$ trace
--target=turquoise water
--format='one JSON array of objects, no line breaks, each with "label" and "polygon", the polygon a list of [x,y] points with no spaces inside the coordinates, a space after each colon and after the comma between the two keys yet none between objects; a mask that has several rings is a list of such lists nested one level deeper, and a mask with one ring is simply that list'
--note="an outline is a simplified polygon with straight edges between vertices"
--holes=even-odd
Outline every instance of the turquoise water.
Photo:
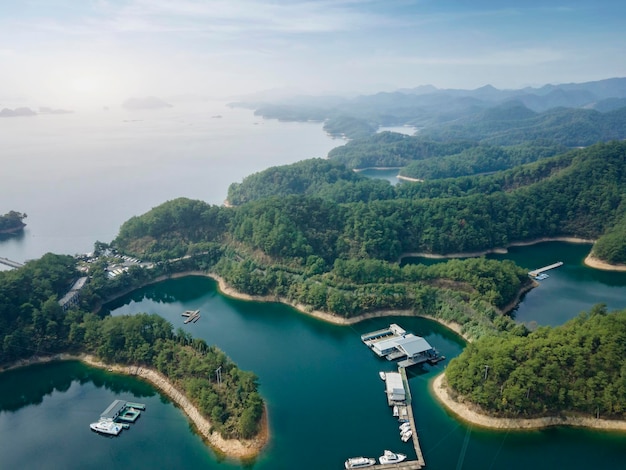
[{"label": "turquoise water", "polygon": [[[591,248],[591,244],[578,244],[554,241],[519,247],[510,247],[507,254],[488,254],[487,258],[500,260],[509,259],[530,271],[560,261],[564,263],[561,267],[548,271],[549,278],[539,282],[539,286],[526,293],[515,310],[511,313],[516,320],[532,327],[538,325],[559,325],[584,311],[588,311],[596,304],[605,303],[609,310],[626,309],[626,272],[605,271],[589,268],[583,263]],[[404,263],[420,263],[428,265],[447,261],[443,259],[434,259],[414,257],[403,260]]]},{"label": "turquoise water", "polygon": [[[347,457],[359,455],[379,456],[385,448],[414,455],[411,445],[400,442],[396,422],[386,404],[383,382],[378,378],[378,370],[392,370],[394,364],[376,357],[360,342],[360,335],[395,322],[416,334],[424,336],[449,359],[460,353],[464,344],[456,335],[432,321],[407,317],[373,319],[348,327],[326,324],[282,305],[239,301],[220,295],[212,279],[189,277],[146,287],[109,306],[113,315],[153,312],[225,351],[242,369],[254,371],[259,376],[260,390],[268,405],[272,441],[257,461],[248,464],[219,460],[191,430],[183,414],[150,387],[132,378],[116,376],[73,363],[34,367],[0,375],[0,453],[7,462],[20,463],[19,468],[96,468],[124,463],[132,468],[171,468],[340,469]],[[493,432],[462,424],[439,406],[428,390],[429,381],[444,368],[448,360],[435,367],[425,366],[411,369],[409,377],[420,440],[428,468],[438,469],[533,468],[610,468],[626,456],[626,435],[564,428],[530,432]],[[87,426],[115,397],[147,403],[149,407],[132,429],[111,440],[90,432]],[[184,325],[181,311],[200,308],[203,318],[195,324]],[[37,447],[56,454],[50,462],[33,451]]]}]

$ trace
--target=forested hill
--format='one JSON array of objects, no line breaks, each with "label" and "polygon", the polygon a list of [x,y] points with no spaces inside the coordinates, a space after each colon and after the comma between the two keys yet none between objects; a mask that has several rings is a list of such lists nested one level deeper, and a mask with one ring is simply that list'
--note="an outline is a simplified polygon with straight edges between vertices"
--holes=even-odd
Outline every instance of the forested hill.
[{"label": "forested hill", "polygon": [[453,122],[427,128],[420,132],[423,138],[444,141],[455,139],[471,139],[492,145],[513,145],[536,140],[546,140],[554,143],[571,147],[586,146],[599,142],[626,138],[626,107],[604,113],[591,109],[555,108],[539,114],[520,112],[521,106],[511,106],[507,104],[499,108],[489,109],[476,115],[458,119]]},{"label": "forested hill", "polygon": [[[324,161],[306,162],[270,170],[255,177],[249,192],[245,180],[238,188],[239,197],[252,201],[232,209],[218,208],[198,203],[173,202],[123,224],[116,242],[124,249],[132,249],[142,256],[166,250],[173,233],[188,248],[197,243],[233,241],[273,257],[287,258],[297,263],[311,255],[321,256],[330,264],[335,258],[349,257],[395,260],[401,253],[412,252],[449,253],[468,252],[506,246],[512,242],[552,236],[576,236],[584,238],[601,238],[604,233],[611,233],[614,247],[626,243],[620,232],[611,230],[623,222],[626,204],[626,142],[612,142],[574,151],[493,175],[440,180],[429,183],[404,184],[394,187],[384,182],[373,182],[338,170],[328,173]],[[299,174],[299,188],[285,186],[282,175]],[[253,189],[260,180],[264,181],[263,191],[277,196],[253,200],[259,196]],[[620,250],[613,249],[613,262],[623,262]],[[181,213],[187,213],[188,224],[176,223]],[[140,244],[140,240],[149,241],[150,250]],[[213,220],[211,226],[204,226],[202,220]],[[167,224],[158,212],[167,214]],[[325,175],[332,175],[323,185]],[[272,187],[271,178],[279,183]],[[189,211],[190,203],[197,207]],[[297,188],[299,195],[292,195]]]},{"label": "forested hill", "polygon": [[345,164],[348,168],[359,169],[381,167],[400,167],[400,175],[421,179],[435,179],[478,174],[503,170],[565,152],[568,147],[545,140],[537,140],[513,146],[500,146],[485,144],[470,140],[451,139],[443,142],[426,138],[421,135],[411,136],[389,132],[382,132],[365,138],[353,140],[342,146],[332,149],[328,155],[328,159]]},{"label": "forested hill", "polygon": [[626,343],[624,336],[626,329],[626,311],[608,313],[603,306],[597,306],[589,313],[584,313],[558,328],[543,327],[525,337],[511,336],[484,338],[473,344],[468,345],[461,355],[451,361],[446,370],[446,379],[453,390],[479,405],[490,414],[515,418],[557,415],[565,410],[570,412],[604,418],[626,418]]}]

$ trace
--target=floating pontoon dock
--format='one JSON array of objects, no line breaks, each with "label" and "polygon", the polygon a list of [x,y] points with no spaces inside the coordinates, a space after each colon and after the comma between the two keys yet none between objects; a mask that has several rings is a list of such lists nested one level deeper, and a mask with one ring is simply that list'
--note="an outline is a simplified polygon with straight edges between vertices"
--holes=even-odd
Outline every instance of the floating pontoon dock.
[{"label": "floating pontoon dock", "polygon": [[192,322],[196,322],[200,317],[200,311],[198,310],[187,310],[181,314],[182,316],[187,317],[184,321],[185,324]]},{"label": "floating pontoon dock", "polygon": [[543,274],[544,272],[561,266],[565,263],[560,261],[553,264],[534,270],[529,272],[528,275],[533,278],[540,279],[544,279],[548,277],[548,275],[547,274]]},{"label": "floating pontoon dock", "polygon": [[130,402],[126,402],[127,407],[131,407],[142,411],[146,409],[146,405],[145,404]]},{"label": "floating pontoon dock", "polygon": [[389,337],[398,337],[403,335],[407,332],[396,324],[392,324],[387,328],[383,329],[361,335],[361,339],[366,345],[371,346],[373,343]]},{"label": "floating pontoon dock", "polygon": [[396,324],[391,324],[388,328],[365,334],[361,336],[362,341],[379,356],[391,361],[402,359],[399,363],[399,367],[407,367],[426,362],[433,364],[445,359],[423,338],[407,332]]},{"label": "floating pontoon dock", "polygon": [[142,410],[146,408],[145,404],[140,403],[128,402],[121,400],[115,400],[101,413],[99,421],[103,422],[120,423],[123,429],[129,429],[130,425],[128,423],[134,423],[140,415]]}]

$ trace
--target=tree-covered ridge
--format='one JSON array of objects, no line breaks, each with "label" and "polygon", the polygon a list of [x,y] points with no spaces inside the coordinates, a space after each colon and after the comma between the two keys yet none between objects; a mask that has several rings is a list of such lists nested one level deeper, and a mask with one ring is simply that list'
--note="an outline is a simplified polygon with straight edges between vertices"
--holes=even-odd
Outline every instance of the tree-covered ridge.
[{"label": "tree-covered ridge", "polygon": [[355,182],[362,178],[341,164],[324,159],[308,159],[294,165],[287,165],[269,168],[260,172],[245,177],[242,183],[232,183],[228,189],[228,202],[232,205],[240,205],[246,202],[272,196],[284,196],[294,194],[309,194],[319,192],[325,187],[339,181]]},{"label": "tree-covered ridge", "polygon": [[626,138],[626,107],[604,113],[590,109],[555,108],[523,119],[513,119],[503,120],[494,115],[491,109],[481,114],[438,126],[433,126],[420,132],[424,138],[441,141],[469,139],[495,145],[513,145],[540,140],[550,141],[556,144],[572,147],[593,145],[594,143]]},{"label": "tree-covered ridge", "polygon": [[[164,374],[178,387],[186,392],[190,399],[210,420],[215,429],[225,437],[248,438],[256,434],[263,409],[263,403],[257,391],[256,377],[252,373],[239,370],[223,352],[182,331],[173,332],[171,324],[157,315],[138,314],[134,316],[102,317],[89,312],[86,308],[101,299],[98,283],[103,286],[102,266],[92,266],[92,280],[81,292],[83,309],[75,307],[65,311],[56,300],[66,293],[79,274],[76,268],[76,260],[70,256],[47,254],[38,260],[30,261],[22,268],[0,272],[0,363],[5,364],[16,360],[33,356],[47,356],[62,352],[91,353],[104,361],[155,368]],[[113,282],[117,291],[148,275],[141,268],[137,267]],[[216,385],[214,371],[221,366],[223,386]]]},{"label": "tree-covered ridge", "polygon": [[[151,259],[158,260],[158,254],[168,251],[168,258],[175,258],[188,254],[192,245],[191,251],[202,251],[211,247],[213,242],[221,242],[228,225],[230,213],[216,206],[209,205],[201,201],[179,198],[160,205],[141,216],[134,216],[123,224],[116,239],[118,244],[123,247],[129,252],[140,252],[144,255],[149,254],[156,254]],[[203,242],[199,245],[193,245],[197,242]]]},{"label": "tree-covered ridge", "polygon": [[3,215],[0,215],[0,233],[10,233],[20,231],[26,225],[22,220],[28,216],[26,214],[14,211],[11,211]]},{"label": "tree-covered ridge", "polygon": [[397,186],[395,198],[347,206],[340,251],[345,256],[365,256],[392,260],[404,252],[417,252],[446,253],[476,251],[505,246],[514,241],[521,241],[547,236],[576,236],[584,238],[598,238],[617,221],[616,214],[625,193],[626,177],[623,170],[626,157],[626,143],[599,144],[599,145],[488,177],[483,177],[445,180],[428,184],[405,184]]},{"label": "tree-covered ridge", "polygon": [[351,139],[364,138],[376,132],[378,125],[365,119],[343,115],[329,117],[325,122],[323,128],[326,133],[333,137],[338,137]]},{"label": "tree-covered ridge", "polygon": [[508,417],[521,417],[555,415],[563,411],[576,412],[611,418],[626,418],[626,310],[607,314],[605,306],[596,306],[589,314],[585,313],[559,327],[542,327],[525,337],[507,335],[487,337],[468,345],[461,355],[451,361],[446,370],[446,377],[449,385],[454,391],[468,398],[490,413]]},{"label": "tree-covered ridge", "polygon": [[374,167],[403,167],[416,160],[423,160],[450,155],[454,155],[478,145],[470,140],[441,142],[424,139],[420,136],[410,136],[392,132],[386,131],[367,137],[351,141],[342,146],[334,148],[329,152],[328,159],[340,162],[350,168],[358,169]]},{"label": "tree-covered ridge", "polygon": [[566,148],[555,145],[542,145],[536,143],[507,147],[500,147],[483,144],[465,150],[455,155],[450,155],[411,162],[402,169],[399,175],[421,180],[427,180],[456,177],[501,171],[566,152]]},{"label": "tree-covered ridge", "polygon": [[[612,142],[574,151],[490,176],[440,180],[425,184],[403,184],[393,189],[385,182],[367,186],[360,181],[341,180],[314,191],[305,185],[301,190],[312,195],[287,196],[259,199],[235,208],[216,208],[197,201],[180,200],[168,203],[124,224],[115,243],[122,250],[155,260],[184,256],[190,248],[196,251],[203,243],[236,241],[240,247],[256,250],[294,266],[302,266],[311,255],[320,256],[329,266],[337,258],[367,258],[395,260],[404,252],[424,252],[442,254],[479,251],[507,246],[513,242],[553,236],[574,236],[594,239],[599,238],[619,221],[618,208],[623,204],[626,191],[626,142]],[[183,210],[187,203],[199,213],[209,212],[217,223],[205,229],[198,220],[188,226],[172,215],[164,224],[159,212]],[[332,198],[341,187],[343,201],[350,201],[354,193],[358,202],[338,202]],[[311,181],[324,178],[311,174]],[[307,171],[317,166],[308,164]]]}]

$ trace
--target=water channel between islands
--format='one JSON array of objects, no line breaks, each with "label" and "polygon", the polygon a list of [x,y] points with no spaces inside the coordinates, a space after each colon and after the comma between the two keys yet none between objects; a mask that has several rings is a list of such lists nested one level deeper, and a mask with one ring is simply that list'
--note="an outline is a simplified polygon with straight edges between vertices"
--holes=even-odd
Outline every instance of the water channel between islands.
[{"label": "water channel between islands", "polygon": [[[351,326],[335,326],[301,314],[284,305],[240,301],[220,295],[213,280],[201,277],[190,277],[168,281],[141,289],[109,305],[113,315],[153,312],[225,351],[242,369],[254,371],[259,377],[260,391],[268,403],[271,439],[264,453],[253,464],[225,461],[208,450],[199,437],[192,432],[184,415],[150,386],[136,379],[99,371],[74,362],[36,366],[0,374],[0,428],[2,456],[7,468],[100,468],[107,464],[130,465],[136,468],[292,469],[295,461],[301,469],[340,469],[347,457],[362,455],[376,457],[385,449],[405,453],[414,460],[412,446],[399,441],[396,419],[391,416],[378,371],[395,369],[395,365],[373,355],[361,342],[360,335],[395,323],[423,337],[449,359],[435,366],[420,366],[409,369],[413,408],[426,468],[469,468],[553,469],[567,466],[606,468],[623,458],[626,435],[565,428],[520,432],[496,432],[465,425],[448,414],[429,393],[428,384],[465,345],[453,332],[429,320],[409,317],[374,318]],[[612,309],[626,307],[626,274],[595,271],[581,265],[590,245],[550,243],[512,249],[508,255],[530,270],[560,260],[565,263],[526,296],[514,314],[519,321],[558,324],[602,300]],[[108,439],[91,432],[87,426],[115,398],[145,403],[149,411],[118,438]],[[202,313],[201,322],[184,324],[180,312],[199,309]]]}]

